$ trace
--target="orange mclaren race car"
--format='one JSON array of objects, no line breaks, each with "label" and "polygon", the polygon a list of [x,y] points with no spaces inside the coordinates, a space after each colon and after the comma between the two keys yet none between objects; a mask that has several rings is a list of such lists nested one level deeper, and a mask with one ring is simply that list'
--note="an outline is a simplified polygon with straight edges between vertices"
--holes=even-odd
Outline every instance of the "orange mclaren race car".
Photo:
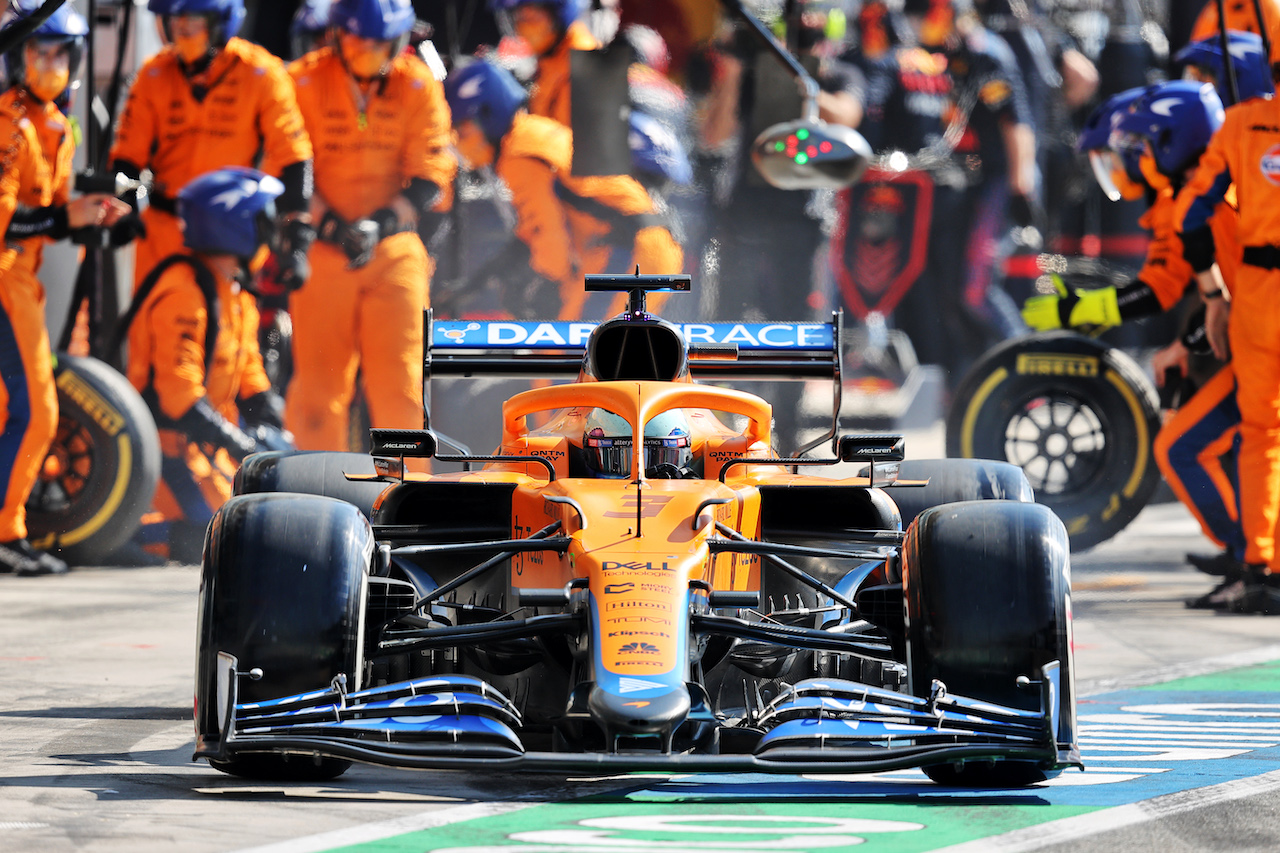
[{"label": "orange mclaren race car", "polygon": [[[427,375],[558,375],[575,381],[521,392],[503,404],[501,446],[491,455],[437,453],[445,441],[431,430],[374,431],[372,457],[338,453],[257,454],[241,468],[236,496],[219,511],[206,538],[200,599],[196,702],[197,754],[222,771],[252,777],[315,779],[338,776],[353,760],[404,767],[589,772],[649,771],[870,772],[916,766],[945,783],[1012,786],[1035,783],[1081,763],[1076,743],[1067,534],[1053,511],[1034,502],[1022,472],[1008,463],[973,460],[904,461],[902,436],[839,434],[840,323],[672,324],[645,311],[646,292],[690,289],[687,275],[588,277],[587,289],[630,291],[629,310],[602,324],[428,321]],[[769,402],[723,385],[734,378],[802,379],[823,374],[833,380],[836,414],[819,456],[774,452]],[[434,457],[432,475],[404,473],[414,457]],[[859,475],[831,477],[837,462]]]}]

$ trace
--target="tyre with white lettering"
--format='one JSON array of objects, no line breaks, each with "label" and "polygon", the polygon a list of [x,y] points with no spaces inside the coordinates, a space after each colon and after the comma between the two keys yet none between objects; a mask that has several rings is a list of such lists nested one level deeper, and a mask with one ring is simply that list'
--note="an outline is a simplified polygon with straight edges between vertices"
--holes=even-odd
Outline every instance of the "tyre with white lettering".
[{"label": "tyre with white lettering", "polygon": [[1006,461],[1023,469],[1038,502],[1053,508],[1068,528],[1072,550],[1084,550],[1107,540],[1124,528],[1147,503],[1161,479],[1151,448],[1160,426],[1158,399],[1153,385],[1132,358],[1095,340],[1070,332],[1049,332],[1006,341],[985,354],[962,380],[946,417],[947,456]]},{"label": "tyre with white lettering", "polygon": [[29,539],[39,548],[56,551],[71,564],[92,565],[108,557],[135,533],[143,513],[149,508],[160,476],[161,456],[155,421],[143,400],[125,377],[100,360],[59,353],[54,371],[59,410],[57,432],[26,505]]},{"label": "tyre with white lettering", "polygon": [[369,521],[351,504],[326,497],[295,494],[259,494],[232,497],[214,516],[206,543],[198,603],[196,697],[197,753],[221,771],[246,778],[319,781],[337,777],[352,763],[341,759],[271,753],[221,753],[217,674],[219,652],[236,656],[240,673],[260,669],[262,677],[238,679],[239,703],[265,701],[323,688],[341,675],[352,692],[363,687],[365,612],[368,571],[375,543]]},{"label": "tyre with white lettering", "polygon": [[[923,771],[939,784],[979,787],[1016,787],[1036,783],[1059,774],[1053,766],[1062,750],[1075,751],[1075,709],[1067,531],[1052,510],[1038,503],[1004,500],[983,500],[945,504],[924,510],[908,530],[902,553],[909,692],[925,699],[939,682],[948,694],[1029,711],[1044,711],[1059,721],[1055,759],[1036,761],[1015,756],[926,766]],[[1058,707],[1042,710],[1040,685],[1044,666],[1058,663],[1059,689],[1053,692]]]}]

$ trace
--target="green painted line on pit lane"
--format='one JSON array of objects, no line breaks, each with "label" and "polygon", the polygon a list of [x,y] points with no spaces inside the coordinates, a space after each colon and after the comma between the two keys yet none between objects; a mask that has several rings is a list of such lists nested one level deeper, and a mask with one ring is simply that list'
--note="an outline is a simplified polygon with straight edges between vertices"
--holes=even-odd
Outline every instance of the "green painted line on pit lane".
[{"label": "green painted line on pit lane", "polygon": [[654,803],[633,802],[626,796],[611,796],[531,808],[507,815],[438,827],[428,831],[345,848],[352,853],[583,853],[658,853],[665,850],[725,853],[756,850],[827,853],[916,853],[1091,812],[1098,808],[995,805],[977,809],[972,800],[947,805],[877,802],[861,803],[854,799],[776,802]]},{"label": "green painted line on pit lane", "polygon": [[[652,777],[635,774],[633,788],[573,801],[538,805],[507,814],[469,820],[339,849],[353,853],[656,853],[692,850],[708,853],[759,850],[830,853],[918,853],[986,838],[1108,809],[1104,803],[1056,803],[1053,788],[953,793],[920,780],[892,791],[881,781],[850,776],[834,778],[763,775]],[[1249,693],[1251,702],[1280,692],[1280,660],[1131,689],[1123,693],[1189,694],[1203,698],[1220,694]],[[1085,701],[1080,711],[1087,714],[1093,701]]]},{"label": "green painted line on pit lane", "polygon": [[1221,672],[1183,678],[1161,684],[1148,685],[1133,689],[1145,691],[1192,691],[1206,693],[1229,692],[1249,692],[1280,693],[1280,660],[1262,664],[1227,670]]}]

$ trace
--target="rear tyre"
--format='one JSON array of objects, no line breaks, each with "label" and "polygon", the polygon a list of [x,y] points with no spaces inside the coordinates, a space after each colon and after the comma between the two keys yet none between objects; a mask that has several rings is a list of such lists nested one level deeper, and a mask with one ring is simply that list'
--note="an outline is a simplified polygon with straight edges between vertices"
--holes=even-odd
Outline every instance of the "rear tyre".
[{"label": "rear tyre", "polygon": [[[198,610],[197,717],[198,750],[215,745],[218,737],[216,666],[219,651],[236,655],[241,672],[260,667],[264,675],[259,681],[239,681],[240,702],[265,701],[328,686],[338,674],[346,675],[349,690],[360,690],[363,673],[363,643],[366,582],[374,541],[368,521],[354,506],[331,498],[293,494],[264,494],[232,497],[215,515],[206,541]],[[337,777],[350,765],[349,761],[269,754],[246,754],[209,762],[223,772],[247,778],[320,781]]]},{"label": "rear tyre", "polygon": [[1023,469],[1039,502],[1053,508],[1066,525],[1073,550],[1084,550],[1109,539],[1125,527],[1145,506],[1161,479],[1152,455],[1152,442],[1160,427],[1157,394],[1141,370],[1125,353],[1071,332],[1054,332],[1013,339],[994,348],[978,361],[961,382],[947,416],[947,456],[1004,460]]},{"label": "rear tyre", "polygon": [[973,500],[1011,500],[1031,503],[1036,499],[1022,469],[1010,463],[986,459],[954,459],[907,460],[900,463],[899,478],[905,480],[929,479],[928,486],[891,488],[887,490],[899,509],[904,530],[925,509],[946,503]]},{"label": "rear tyre", "polygon": [[[1015,682],[1020,675],[1039,682],[1042,666],[1058,660],[1061,680],[1060,713],[1074,731],[1074,685],[1070,619],[1068,542],[1065,528],[1051,510],[1040,504],[1010,501],[977,501],[948,504],[923,511],[909,532],[903,547],[904,600],[907,619],[908,686],[913,696],[926,697],[935,678],[947,686],[948,693],[1026,710],[1038,710],[1040,693],[1035,689],[1020,689]],[[939,783],[996,787],[1025,786],[1057,774],[1028,761],[1007,760],[924,767],[926,774]]]},{"label": "rear tyre", "polygon": [[358,453],[330,451],[273,451],[255,454],[246,459],[237,472],[234,483],[234,494],[244,494],[289,492],[331,497],[355,505],[367,517],[371,517],[374,501],[388,487],[388,483],[348,480],[345,474],[372,475],[376,473],[371,455]]},{"label": "rear tyre", "polygon": [[59,407],[58,427],[41,473],[26,504],[29,539],[40,549],[57,551],[70,564],[91,565],[102,563],[134,534],[145,511],[149,508],[160,476],[161,456],[156,425],[145,403],[126,378],[101,361],[59,353],[54,371]]}]

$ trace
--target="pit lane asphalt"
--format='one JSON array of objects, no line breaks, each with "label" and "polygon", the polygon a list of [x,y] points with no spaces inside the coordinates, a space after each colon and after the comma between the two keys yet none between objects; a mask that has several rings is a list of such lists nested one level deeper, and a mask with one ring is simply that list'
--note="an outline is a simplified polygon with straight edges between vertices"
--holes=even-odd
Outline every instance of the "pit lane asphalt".
[{"label": "pit lane asphalt", "polygon": [[[82,568],[63,578],[0,578],[0,849],[16,851],[235,850],[310,838],[278,849],[325,849],[369,839],[362,828],[377,823],[383,836],[440,822],[507,812],[524,804],[554,802],[635,785],[636,780],[487,775],[483,773],[429,773],[357,766],[337,781],[323,785],[274,785],[237,780],[189,760],[197,568],[173,566],[147,569]],[[1114,541],[1072,558],[1078,688],[1083,697],[1280,656],[1280,620],[1184,610],[1181,599],[1209,588],[1211,582],[1182,563],[1184,551],[1212,548],[1177,504],[1154,504]],[[1167,809],[1152,820],[1119,821],[1113,829],[1043,847],[1050,837],[1014,837],[991,849],[1112,850],[1276,849],[1277,801],[1273,787],[1184,809]]]}]

